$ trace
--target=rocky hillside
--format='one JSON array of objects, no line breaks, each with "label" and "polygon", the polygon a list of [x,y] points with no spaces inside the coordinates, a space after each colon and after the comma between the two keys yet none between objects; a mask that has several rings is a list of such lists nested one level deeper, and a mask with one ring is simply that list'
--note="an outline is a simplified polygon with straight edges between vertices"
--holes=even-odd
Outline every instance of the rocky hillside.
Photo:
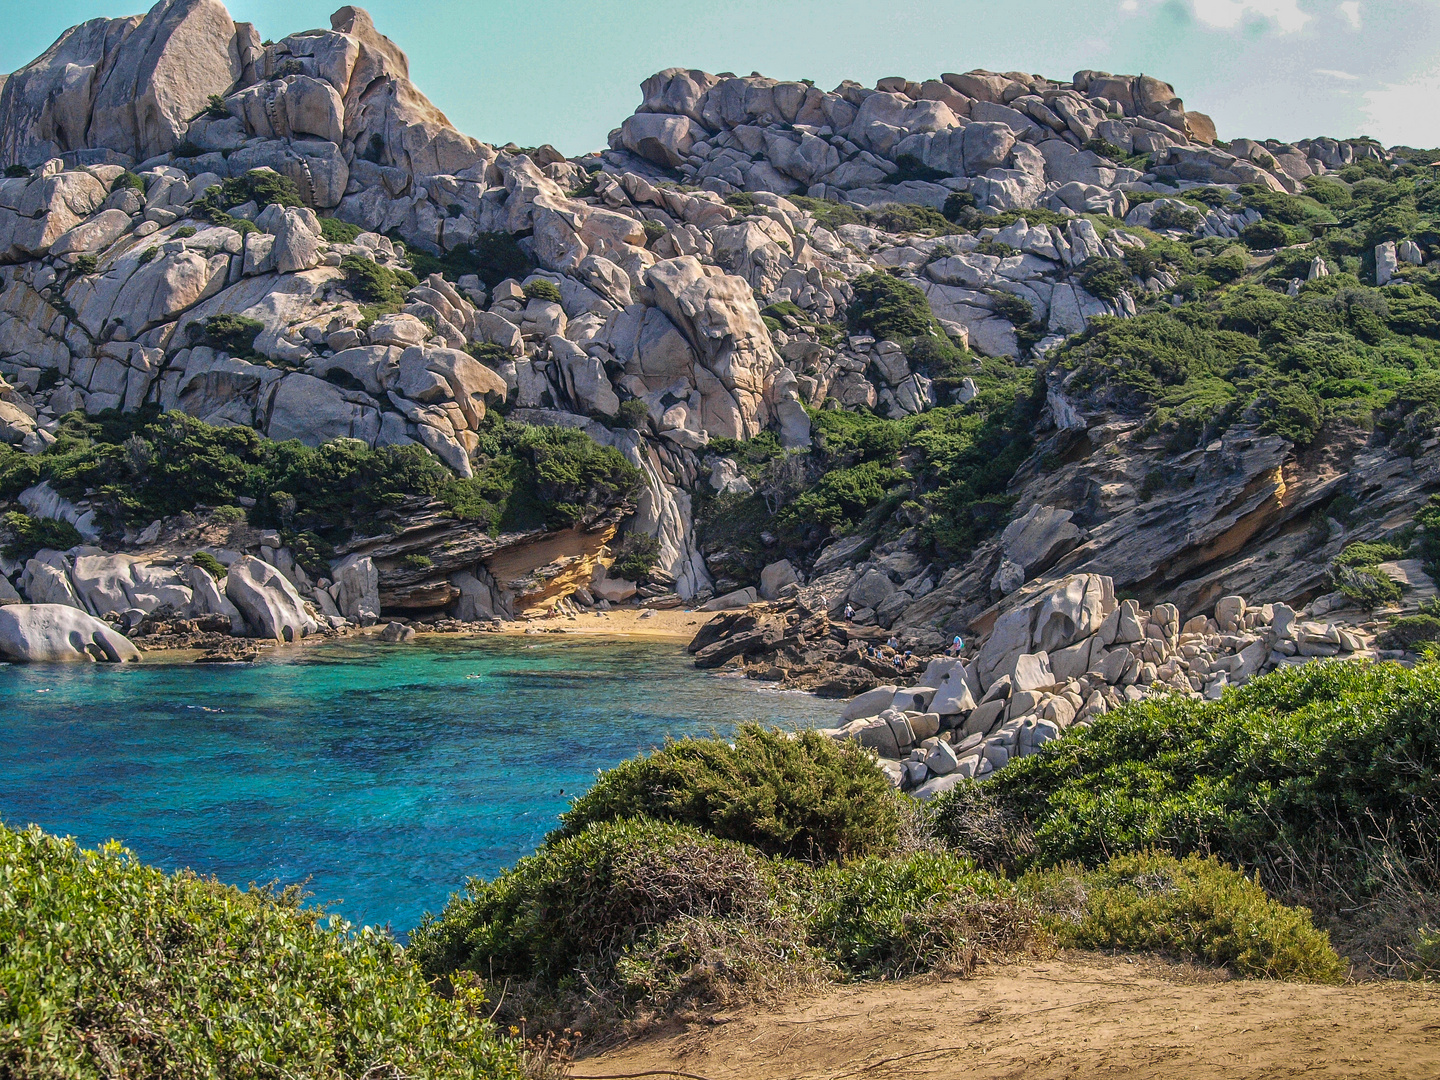
[{"label": "rocky hillside", "polygon": [[[1407,528],[1437,482],[1434,432],[1440,284],[1427,266],[1440,241],[1428,154],[1362,140],[1220,141],[1213,123],[1158,79],[1083,71],[1066,80],[980,71],[834,88],[669,68],[644,82],[642,103],[599,152],[568,160],[550,147],[491,146],[459,133],[409,80],[407,59],[359,8],[337,10],[329,27],[266,43],[215,0],[163,0],[146,15],[75,26],[0,89],[0,499],[12,500],[0,598],[58,601],[103,617],[170,606],[178,616],[213,616],[189,581],[197,548],[226,565],[252,557],[292,589],[298,630],[389,615],[474,620],[563,603],[731,604],[805,588],[807,605],[928,651],[957,633],[987,632],[1001,611],[1076,573],[1107,576],[1119,595],[1174,603],[1185,620],[1227,593],[1298,604],[1335,591],[1335,559],[1359,540],[1412,541]],[[182,592],[85,586],[79,562],[123,551]],[[254,528],[206,539],[202,525],[236,507]]]}]

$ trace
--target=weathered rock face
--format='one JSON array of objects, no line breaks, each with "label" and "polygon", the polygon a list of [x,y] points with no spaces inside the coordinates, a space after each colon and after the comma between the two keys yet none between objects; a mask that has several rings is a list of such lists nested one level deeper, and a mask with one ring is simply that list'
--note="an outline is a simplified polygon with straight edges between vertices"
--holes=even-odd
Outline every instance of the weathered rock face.
[{"label": "weathered rock face", "polygon": [[226,596],[241,612],[254,635],[284,642],[295,642],[319,630],[317,623],[307,610],[294,585],[275,567],[246,555],[230,567],[226,580]]},{"label": "weathered rock face", "polygon": [[220,0],[163,0],[142,18],[93,20],[67,31],[43,56],[9,77],[0,96],[0,159],[35,167],[48,159],[73,151],[108,150],[139,162],[171,150],[181,140],[187,121],[205,108],[209,95],[226,93],[244,74],[244,56],[255,48],[253,28],[233,22]]},{"label": "weathered rock face", "polygon": [[0,608],[0,656],[9,661],[26,663],[83,662],[131,662],[140,660],[140,653],[128,640],[109,627],[74,607],[52,604],[8,604]]}]

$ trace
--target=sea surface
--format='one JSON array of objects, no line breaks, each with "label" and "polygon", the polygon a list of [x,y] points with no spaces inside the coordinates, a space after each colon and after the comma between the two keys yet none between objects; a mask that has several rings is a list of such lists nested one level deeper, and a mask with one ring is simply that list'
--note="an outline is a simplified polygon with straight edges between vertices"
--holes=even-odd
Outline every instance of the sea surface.
[{"label": "sea surface", "polygon": [[394,645],[368,641],[290,648],[250,665],[202,666],[188,664],[0,666],[0,821],[13,828],[32,823],[92,847],[114,837],[147,862],[171,869],[187,867],[231,883],[303,883],[313,899],[357,925],[389,925],[400,938],[472,876],[489,876],[535,849],[573,797],[590,786],[597,770],[665,742],[665,737],[728,732],[747,719],[800,727],[834,724],[836,704],[695,671],[677,643],[535,635],[449,639]]}]

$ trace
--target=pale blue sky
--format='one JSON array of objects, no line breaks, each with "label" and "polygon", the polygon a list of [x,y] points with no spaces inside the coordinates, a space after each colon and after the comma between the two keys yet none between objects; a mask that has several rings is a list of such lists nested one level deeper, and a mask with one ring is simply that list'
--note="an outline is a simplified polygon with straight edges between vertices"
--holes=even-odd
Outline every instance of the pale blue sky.
[{"label": "pale blue sky", "polygon": [[[979,67],[1068,77],[1079,67],[1155,75],[1173,83],[1189,107],[1212,114],[1223,138],[1373,135],[1387,144],[1440,145],[1440,0],[886,0],[788,0],[776,4],[747,0],[630,0],[604,3],[575,0],[372,0],[367,5],[379,27],[410,55],[413,79],[462,131],[491,142],[552,143],[568,154],[595,149],[639,102],[638,83],[668,65],[813,80],[827,90],[846,77],[870,84],[888,74],[918,79]],[[14,70],[45,50],[64,28],[85,19],[143,11],[144,0],[0,0],[0,70]],[[328,24],[338,0],[230,0],[235,19],[253,21],[267,39]]]}]

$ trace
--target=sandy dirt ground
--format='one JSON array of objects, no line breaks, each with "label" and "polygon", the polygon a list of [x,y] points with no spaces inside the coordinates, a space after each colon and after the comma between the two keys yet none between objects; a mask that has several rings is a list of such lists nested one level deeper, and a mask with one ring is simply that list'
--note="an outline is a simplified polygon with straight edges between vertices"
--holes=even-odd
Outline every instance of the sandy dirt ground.
[{"label": "sandy dirt ground", "polygon": [[1377,981],[1334,987],[1243,980],[1223,981],[1209,970],[1091,955],[984,969],[973,980],[923,980],[840,989],[784,1007],[733,1010],[577,1061],[572,1077],[685,1076],[714,1080],[837,1080],[844,1078],[1003,1078],[1017,1080],[1143,1077],[1155,1080],[1320,1077],[1428,1079],[1440,1077],[1440,989]]},{"label": "sandy dirt ground", "polygon": [[568,634],[664,639],[681,639],[688,642],[706,622],[715,617],[714,613],[688,612],[681,610],[661,610],[617,609],[608,612],[580,614],[572,618],[563,616],[540,619],[530,622],[520,621],[505,623],[501,633],[512,634],[561,631]]}]

